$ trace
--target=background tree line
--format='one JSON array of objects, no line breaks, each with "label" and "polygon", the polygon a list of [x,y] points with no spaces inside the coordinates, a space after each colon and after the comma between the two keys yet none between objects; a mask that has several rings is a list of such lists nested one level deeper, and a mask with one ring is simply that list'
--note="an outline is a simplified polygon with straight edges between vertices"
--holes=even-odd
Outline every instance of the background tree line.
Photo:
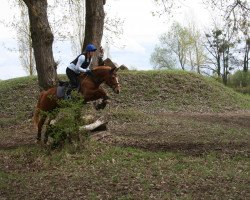
[{"label": "background tree line", "polygon": [[[98,48],[101,44],[104,30],[112,34],[104,35],[107,41],[112,42],[112,37],[116,37],[122,33],[122,23],[121,19],[110,19],[105,15],[104,10],[105,0],[70,0],[64,1],[54,0],[50,0],[48,5],[47,0],[36,1],[32,0],[13,0],[20,9],[20,20],[15,25],[18,32],[18,40],[21,63],[32,76],[36,70],[38,75],[39,85],[43,90],[57,83],[57,78],[56,69],[58,63],[54,59],[52,46],[55,40],[61,40],[70,39],[72,43],[72,49],[77,55],[87,43],[94,43]],[[226,85],[228,80],[228,75],[236,69],[248,72],[249,60],[250,39],[249,32],[250,23],[249,16],[249,3],[245,0],[233,0],[209,1],[203,0],[204,4],[222,13],[223,17],[220,24],[214,23],[214,27],[209,27],[205,32],[201,32],[193,21],[184,26],[177,22],[173,23],[169,31],[160,37],[160,44],[156,46],[155,50],[151,57],[151,61],[156,69],[161,68],[175,68],[179,65],[181,69],[194,71],[200,74],[212,74],[222,79]],[[153,14],[158,16],[174,14],[174,9],[180,6],[181,1],[165,0],[152,0],[160,7]]]},{"label": "background tree line", "polygon": [[[224,85],[228,83],[229,75],[238,70],[243,72],[242,78],[250,75],[243,75],[249,73],[249,69],[250,31],[250,6],[248,1],[234,0],[222,0],[220,1],[203,1],[204,4],[214,9],[217,14],[212,27],[208,27],[203,33],[199,30],[194,22],[190,22],[184,26],[177,22],[174,22],[169,31],[161,35],[159,39],[160,44],[156,46],[151,58],[151,62],[156,69],[166,68],[170,69],[179,67],[183,70],[187,70],[194,71],[200,74],[205,74],[214,75],[223,81]],[[164,0],[161,1],[155,0],[155,3],[162,7],[154,13],[159,16],[172,14],[174,8],[178,7],[180,1]],[[246,81],[242,81],[243,86],[246,85]]]}]

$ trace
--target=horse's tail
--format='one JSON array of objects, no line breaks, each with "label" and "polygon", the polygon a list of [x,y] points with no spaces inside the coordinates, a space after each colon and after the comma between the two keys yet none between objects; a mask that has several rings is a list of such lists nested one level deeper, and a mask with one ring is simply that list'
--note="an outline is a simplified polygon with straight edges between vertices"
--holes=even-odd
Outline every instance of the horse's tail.
[{"label": "horse's tail", "polygon": [[41,92],[39,98],[38,99],[38,103],[37,103],[33,117],[33,122],[35,127],[36,126],[37,127],[39,122],[40,116],[40,106],[41,100],[44,94],[44,92]]}]

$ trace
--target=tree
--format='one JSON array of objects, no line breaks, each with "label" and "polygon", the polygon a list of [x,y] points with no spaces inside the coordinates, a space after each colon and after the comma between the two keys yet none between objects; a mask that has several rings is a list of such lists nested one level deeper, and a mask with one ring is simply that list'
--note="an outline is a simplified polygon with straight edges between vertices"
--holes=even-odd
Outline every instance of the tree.
[{"label": "tree", "polygon": [[247,38],[245,42],[245,46],[244,57],[244,63],[243,61],[244,65],[243,70],[244,72],[248,72],[249,68],[249,63],[250,59],[249,55],[250,51],[250,38]]},{"label": "tree", "polygon": [[85,32],[84,34],[85,29],[85,25],[86,5],[85,0],[71,0],[67,3],[69,3],[70,12],[68,18],[72,19],[67,23],[71,23],[73,26],[73,31],[74,32],[70,33],[70,38],[72,46],[72,50],[75,55],[76,53],[76,55],[80,53],[84,45],[84,40]]},{"label": "tree", "polygon": [[235,33],[233,28],[232,30],[229,25],[220,29],[216,27],[212,31],[212,33],[206,33],[207,43],[208,44],[205,44],[206,48],[212,57],[212,58],[216,60],[215,65],[216,69],[215,70],[218,77],[222,77],[224,84],[227,84],[228,74],[229,76],[230,72],[233,68],[233,61],[232,63],[233,57],[233,52],[235,45],[236,41],[234,35],[235,37]]},{"label": "tree", "polygon": [[[249,3],[247,0],[202,0],[203,4],[205,5],[209,5],[212,9],[216,8],[219,10],[224,12],[224,16],[226,20],[229,19],[233,19],[233,20],[236,26],[237,25],[239,21],[246,20],[245,16],[249,15],[250,10]],[[172,14],[174,9],[177,9],[181,7],[184,0],[153,0],[158,7],[158,10],[153,13],[160,16],[164,14],[170,15]]]},{"label": "tree", "polygon": [[[83,53],[84,49],[87,45],[87,44],[92,43],[98,48],[97,53],[98,56],[99,52],[99,47],[101,46],[101,42],[103,34],[104,20],[105,16],[104,9],[104,4],[107,2],[104,0],[86,0],[86,13],[85,32],[84,43],[82,47],[82,51]],[[93,66],[97,66],[98,61],[97,58],[94,58],[92,65]]]},{"label": "tree", "polygon": [[154,17],[155,15],[159,16],[166,15],[173,17],[174,16],[173,12],[176,10],[177,10],[182,6],[182,2],[186,0],[153,0],[158,8],[153,13]]},{"label": "tree", "polygon": [[19,1],[13,0],[14,1],[10,1],[10,6],[14,7],[13,8],[17,6],[20,12],[19,15],[17,15],[13,16],[13,18],[11,22],[5,21],[1,21],[0,23],[2,23],[6,28],[10,28],[11,30],[15,30],[16,34],[15,38],[13,39],[16,39],[18,48],[14,48],[8,47],[4,45],[5,48],[9,51],[13,52],[17,52],[19,53],[19,57],[20,63],[22,67],[28,75],[33,75],[36,73],[35,66],[34,51],[33,53],[32,42],[30,32],[30,28],[28,16],[28,11],[26,6],[23,1]]},{"label": "tree", "polygon": [[243,49],[239,52],[243,52],[243,71],[246,72],[249,70],[249,63],[250,59],[249,55],[250,51],[250,20],[246,21],[243,21],[243,23],[241,23],[239,29],[243,36],[242,37],[241,43],[242,41],[243,43]]},{"label": "tree", "polygon": [[[70,34],[70,38],[72,43],[72,49],[75,54],[79,54],[84,45],[84,41],[85,33],[84,34],[85,28],[85,22],[86,8],[85,1],[79,0],[70,0],[69,4],[70,6],[70,12],[68,18],[72,19],[67,23],[73,23],[73,34]],[[124,21],[119,18],[114,16],[110,16],[110,12],[106,9],[104,21],[103,34],[103,36],[106,42],[105,43],[105,51],[106,53],[108,49],[107,45],[113,44],[114,42],[114,38],[116,38],[120,36],[123,32],[123,27],[122,29],[123,22]],[[107,5],[105,5],[109,8],[111,6]]]},{"label": "tree", "polygon": [[238,28],[242,22],[247,22],[250,14],[250,8],[249,1],[245,0],[203,0],[203,3],[206,5],[210,5],[213,9],[216,8],[223,13],[224,19],[229,22],[233,24],[233,28]]},{"label": "tree", "polygon": [[[175,22],[171,27],[169,32],[166,33],[160,36],[160,42],[161,46],[155,48],[155,52],[153,53],[151,57],[151,61],[162,68],[163,66],[161,65],[166,64],[167,69],[168,68],[172,68],[173,64],[178,60],[179,63],[182,70],[186,70],[186,65],[192,63],[193,67],[197,65],[197,62],[192,59],[194,58],[191,58],[191,54],[193,54],[193,47],[195,43],[194,42],[195,38],[187,27],[183,27],[177,22]],[[196,42],[196,45],[198,49],[198,43],[198,42]],[[197,53],[196,56],[198,56],[198,51],[197,49]]]},{"label": "tree", "polygon": [[57,84],[57,75],[56,70],[57,64],[54,60],[52,46],[54,38],[51,29],[49,25],[47,14],[47,0],[31,1],[33,0],[23,0],[26,5],[28,9],[30,25],[30,29],[32,41],[32,45],[34,50],[34,54],[36,62],[36,66],[38,77],[38,82],[41,89],[47,89]]},{"label": "tree", "polygon": [[[217,68],[212,71],[216,73],[218,77],[221,77],[221,53],[220,48],[222,41],[223,40],[219,37],[222,35],[222,31],[218,29],[214,29],[216,30],[212,30],[212,33],[206,33],[206,37],[207,41],[204,45],[208,52],[212,57],[210,60],[212,64]],[[215,62],[212,60],[215,59]]]},{"label": "tree", "polygon": [[30,33],[30,25],[29,25],[27,9],[25,5],[22,1],[19,1],[18,4],[19,4],[20,12],[20,20],[17,21],[14,25],[16,26],[17,30],[17,40],[19,51],[20,56],[19,56],[21,64],[24,69],[29,75],[33,75],[36,73],[35,66],[34,52],[32,46],[32,41]]},{"label": "tree", "polygon": [[[104,31],[103,35],[105,43],[105,54],[108,49],[109,49],[110,45],[115,43],[115,40],[120,39],[120,37],[123,33],[123,26],[124,20],[119,17],[112,15],[111,16],[112,12],[110,12],[110,7],[112,7],[112,3],[110,4],[105,5],[105,14],[104,27]],[[109,54],[108,52],[107,54]]]},{"label": "tree", "polygon": [[169,48],[159,47],[161,46],[156,46],[153,53],[152,54],[150,60],[151,64],[155,65],[154,66],[154,69],[174,69],[175,67],[176,60],[174,58],[172,54],[172,52]]},{"label": "tree", "polygon": [[198,26],[193,22],[195,21],[190,21],[188,27],[187,27],[189,39],[189,43],[188,54],[189,56],[188,63],[191,67],[191,68],[192,71],[196,71],[198,74],[205,73],[202,69],[205,68],[205,64],[207,61],[207,56],[206,56],[204,47],[202,42],[202,38],[199,30],[196,27]]}]

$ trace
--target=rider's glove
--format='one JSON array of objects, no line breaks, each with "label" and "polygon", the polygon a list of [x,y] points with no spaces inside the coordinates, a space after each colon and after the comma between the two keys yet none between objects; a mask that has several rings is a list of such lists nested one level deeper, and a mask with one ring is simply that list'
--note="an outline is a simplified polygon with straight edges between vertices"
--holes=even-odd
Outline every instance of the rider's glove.
[{"label": "rider's glove", "polygon": [[87,69],[85,73],[88,75],[92,75],[92,73],[90,69]]}]

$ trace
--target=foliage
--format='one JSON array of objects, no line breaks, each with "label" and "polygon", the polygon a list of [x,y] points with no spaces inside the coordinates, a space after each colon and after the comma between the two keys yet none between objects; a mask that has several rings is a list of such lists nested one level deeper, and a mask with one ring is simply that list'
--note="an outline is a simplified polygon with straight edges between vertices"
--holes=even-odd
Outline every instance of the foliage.
[{"label": "foliage", "polygon": [[[228,75],[232,72],[233,69],[237,67],[239,69],[243,68],[247,72],[250,60],[249,55],[250,51],[250,47],[247,41],[249,40],[250,14],[250,8],[249,1],[243,0],[218,0],[220,1],[212,0],[213,1],[203,0],[203,5],[211,9],[211,12],[215,13],[216,18],[213,19],[215,24],[212,30],[206,31],[206,37],[207,41],[203,40],[203,44],[204,44],[207,50],[207,56],[203,56],[204,53],[200,54],[202,59],[197,59],[198,63],[202,61],[201,67],[197,67],[197,72],[202,67],[206,66],[208,75],[211,75],[211,72],[222,78],[224,84],[227,84]],[[181,1],[165,0],[154,0],[155,4],[159,6],[158,10],[153,15],[168,15],[166,16],[174,15],[175,10],[183,6]],[[193,58],[195,58],[195,53],[189,53],[192,62],[188,63],[192,66],[194,62],[193,63]],[[217,23],[221,20],[223,25],[219,28]],[[201,51],[196,51],[196,55],[199,55]]]},{"label": "foliage", "polygon": [[154,50],[154,51],[151,56],[150,61],[154,66],[154,69],[174,69],[176,64],[176,60],[174,59],[172,55],[172,51],[171,50],[166,48],[162,48],[158,46],[156,46]]},{"label": "foliage", "polygon": [[[216,68],[215,70],[218,76],[222,76],[224,84],[227,84],[227,78],[233,68],[243,69],[248,72],[249,54],[249,46],[247,45],[247,41],[249,37],[249,31],[250,25],[249,20],[250,6],[248,1],[234,0],[228,0],[224,1],[204,1],[205,4],[213,7],[213,10],[218,13],[222,13],[222,26],[220,27],[217,25],[214,26],[213,31],[220,33],[219,35],[215,35],[211,40],[218,41],[217,44],[218,48],[217,51],[217,55],[215,56],[216,52],[209,50],[210,54],[214,54],[215,60],[217,60],[212,63],[216,63]],[[211,48],[211,44],[215,45],[215,42],[208,42]],[[217,18],[213,20],[218,21]],[[211,36],[214,34],[208,34]]]},{"label": "foliage", "polygon": [[240,70],[234,73],[234,74],[229,76],[228,85],[231,87],[235,88],[236,90],[241,92],[250,94],[250,72],[245,72]]},{"label": "foliage", "polygon": [[[170,31],[161,35],[159,39],[162,47],[160,48],[156,48],[155,51],[159,50],[157,51],[159,52],[152,55],[163,54],[167,53],[167,55],[163,55],[160,57],[164,57],[166,59],[165,63],[172,64],[175,59],[179,62],[181,69],[185,70],[185,66],[187,61],[187,55],[188,49],[190,42],[189,38],[188,31],[185,27],[183,27],[177,22],[175,22],[171,27]],[[150,60],[154,60],[153,58]]]},{"label": "foliage", "polygon": [[191,23],[188,27],[183,27],[177,22],[173,23],[173,24],[168,32],[164,34],[159,38],[160,42],[160,46],[156,46],[155,50],[151,56],[151,63],[154,64],[154,68],[159,69],[164,68],[171,69],[176,68],[176,61],[178,61],[180,66],[182,70],[187,70],[187,66],[190,66],[191,71],[196,71],[201,74],[201,69],[205,62],[206,58],[203,47],[202,47],[200,34],[198,30],[196,30],[195,25]]},{"label": "foliage", "polygon": [[82,113],[83,101],[82,97],[78,94],[77,93],[73,93],[72,95],[72,99],[68,100],[61,100],[57,103],[59,103],[59,107],[51,112],[47,113],[43,113],[46,114],[49,118],[50,119],[54,119],[55,121],[54,125],[49,125],[46,131],[46,132],[53,140],[53,146],[56,147],[61,146],[66,143],[79,140],[79,130],[79,126],[82,122],[81,119]]}]

